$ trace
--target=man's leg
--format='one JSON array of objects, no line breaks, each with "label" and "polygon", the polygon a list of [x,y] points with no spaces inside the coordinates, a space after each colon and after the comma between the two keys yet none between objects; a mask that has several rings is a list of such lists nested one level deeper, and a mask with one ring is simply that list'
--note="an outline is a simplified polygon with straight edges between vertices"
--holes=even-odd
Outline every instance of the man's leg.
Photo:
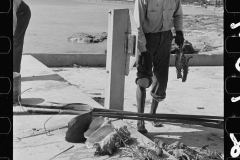
[{"label": "man's leg", "polygon": [[20,73],[21,60],[22,58],[23,46],[25,33],[28,26],[31,15],[31,12],[28,6],[28,5],[23,2],[22,2],[19,7],[17,11],[17,26],[15,32],[15,34],[13,38],[13,72],[17,72]]},{"label": "man's leg", "polygon": [[[154,97],[152,100],[151,107],[150,115],[151,114],[156,114],[156,112],[158,105],[161,100],[160,101],[155,99]],[[152,124],[154,127],[162,127],[163,126],[161,122],[159,121],[153,121]]]},{"label": "man's leg", "polygon": [[[146,88],[147,88],[151,85],[152,81],[152,57],[150,53],[148,52],[144,52],[146,53],[142,53],[138,58],[137,63],[136,61],[137,67],[137,72],[136,85],[137,83],[136,95],[137,107],[138,113],[144,113],[145,104],[146,94]],[[145,134],[148,132],[145,128],[145,124],[143,120],[138,120],[137,125],[138,130],[140,133]]]},{"label": "man's leg", "polygon": [[[158,108],[159,101],[153,98],[152,101],[151,105],[151,109],[150,114],[156,114],[157,106]],[[161,122],[153,121],[152,124],[154,127],[161,127],[162,125],[162,123]]]},{"label": "man's leg", "polygon": [[[137,84],[136,97],[137,101],[137,105],[138,113],[144,113],[145,104],[146,94],[146,89],[138,85]],[[140,133],[145,134],[148,132],[145,128],[145,122],[142,120],[138,120],[137,125],[138,130]]]},{"label": "man's leg", "polygon": [[153,114],[155,114],[158,106],[159,102],[153,98],[152,101],[151,105],[151,109],[150,113]]},{"label": "man's leg", "polygon": [[[153,97],[151,107],[151,114],[156,114],[156,112],[159,102],[160,102],[166,98],[166,92],[168,79],[169,65],[170,57],[171,45],[173,38],[171,31],[166,31],[168,32],[163,32],[159,33],[160,35],[159,43],[159,47],[157,49],[155,55],[154,53],[153,66],[153,81],[152,85],[151,96]],[[163,123],[159,122],[153,122],[153,126],[157,127],[161,127]]]}]

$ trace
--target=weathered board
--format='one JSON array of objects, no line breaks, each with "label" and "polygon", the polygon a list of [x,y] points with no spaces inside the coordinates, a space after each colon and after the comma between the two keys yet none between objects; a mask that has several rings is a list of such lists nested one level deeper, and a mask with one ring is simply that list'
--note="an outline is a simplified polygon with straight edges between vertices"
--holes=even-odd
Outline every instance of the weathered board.
[{"label": "weathered board", "polygon": [[125,75],[128,75],[130,71],[135,63],[138,51],[137,48],[138,34],[138,30],[131,12],[129,9],[111,9],[109,12],[108,31],[107,54],[107,58],[106,69],[108,73],[108,77],[106,86],[105,99],[105,108],[115,109],[119,110],[123,110],[124,98]]},{"label": "weathered board", "polygon": [[85,94],[75,86],[72,85],[63,78],[54,72],[36,59],[29,55],[24,55],[22,59],[21,80],[21,91],[23,92],[21,96],[22,102],[23,103],[35,104],[40,105],[58,105],[58,103],[64,104],[69,103],[81,103],[86,104],[92,106],[96,108],[101,108],[102,106],[91,98]]},{"label": "weathered board", "polygon": [[107,62],[106,66],[108,72],[108,76],[106,85],[105,94],[105,108],[123,110],[124,98],[125,73],[125,67],[126,59],[125,46],[126,34],[128,30],[129,9],[111,9],[109,12],[108,38],[107,43]]}]

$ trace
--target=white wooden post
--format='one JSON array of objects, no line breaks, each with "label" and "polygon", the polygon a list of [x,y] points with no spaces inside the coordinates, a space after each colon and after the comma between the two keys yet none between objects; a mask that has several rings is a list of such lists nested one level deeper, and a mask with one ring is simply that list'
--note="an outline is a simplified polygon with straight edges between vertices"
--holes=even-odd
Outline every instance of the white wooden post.
[{"label": "white wooden post", "polygon": [[[128,75],[129,71],[133,65],[129,55],[130,54],[135,57],[137,51],[132,48],[137,46],[136,42],[129,42],[134,39],[138,40],[137,39],[137,31],[136,26],[134,21],[133,23],[133,18],[129,9],[111,9],[109,12],[108,30],[107,49],[107,59],[106,68],[108,75],[106,87],[105,92],[105,108],[119,110],[123,110],[124,100],[125,75]],[[131,34],[135,34],[135,38],[131,38]],[[134,50],[135,53],[128,53]]]},{"label": "white wooden post", "polygon": [[111,9],[109,12],[108,36],[107,47],[107,67],[108,75],[106,88],[105,93],[105,108],[121,110],[123,110],[124,96],[125,74],[125,61],[126,57],[125,50],[125,38],[128,28],[129,9]]}]

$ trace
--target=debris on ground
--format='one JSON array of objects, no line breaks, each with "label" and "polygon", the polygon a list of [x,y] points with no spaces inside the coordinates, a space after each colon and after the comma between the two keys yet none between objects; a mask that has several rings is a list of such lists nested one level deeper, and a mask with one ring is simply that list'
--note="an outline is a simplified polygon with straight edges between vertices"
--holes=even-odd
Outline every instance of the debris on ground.
[{"label": "debris on ground", "polygon": [[91,123],[88,129],[84,134],[85,139],[86,138],[89,138],[92,133],[96,131],[99,127],[103,126],[103,123],[109,119],[106,117],[99,116],[101,117],[96,117]]},{"label": "debris on ground", "polygon": [[80,43],[98,43],[103,41],[107,39],[107,34],[108,33],[104,32],[97,34],[93,35],[85,33],[80,32],[82,33],[77,33],[68,38],[68,41]]},{"label": "debris on ground", "polygon": [[217,151],[211,151],[205,146],[201,148],[196,148],[190,147],[185,144],[178,141],[175,142],[171,144],[167,144],[158,139],[154,139],[155,145],[161,147],[170,154],[172,155],[179,160],[196,160],[219,159],[223,159],[223,157],[221,153]]},{"label": "debris on ground", "polygon": [[131,156],[135,159],[142,160],[164,160],[167,158],[163,158],[163,152],[162,148],[158,147],[157,147],[154,149],[150,148],[146,146],[144,146],[136,145],[133,149],[135,153],[139,153],[136,155]]},{"label": "debris on ground", "polygon": [[156,137],[154,140],[154,144],[150,145],[141,145],[135,142],[128,129],[126,125],[121,126],[116,129],[112,124],[113,120],[103,116],[97,117],[93,120],[92,119],[91,111],[76,117],[71,120],[68,125],[68,130],[66,134],[66,141],[75,143],[84,142],[87,148],[95,148],[94,156],[102,156],[107,155],[112,156],[117,150],[121,148],[123,154],[124,154],[138,160],[165,160],[164,155],[164,151],[165,151],[179,160],[222,160],[223,156],[220,152],[216,151],[211,151],[207,148],[208,145],[198,148],[190,147],[178,141],[170,144],[165,143]]},{"label": "debris on ground", "polygon": [[67,71],[64,69],[57,68],[58,69],[53,69],[53,72],[56,72]]},{"label": "debris on ground", "polygon": [[[178,141],[170,144],[165,143],[156,137],[154,140],[154,145],[150,146],[146,145],[142,145],[134,143],[133,139],[130,132],[128,130],[127,126],[123,126],[116,128],[111,124],[112,120],[106,119],[103,117],[97,117],[95,121],[93,120],[91,125],[90,132],[87,130],[87,134],[92,133],[87,140],[86,144],[88,148],[95,148],[94,156],[113,155],[121,147],[123,154],[124,154],[138,160],[165,160],[164,156],[163,151],[164,150],[171,155],[173,155],[176,159],[181,160],[222,160],[223,156],[220,152],[216,151],[211,151],[205,146],[201,147],[203,148],[198,148],[190,147],[185,144]],[[105,131],[106,125],[109,129],[111,126],[113,130],[105,132],[108,134],[101,134]],[[95,138],[95,141],[91,141],[92,145],[88,144],[90,138]],[[102,121],[105,120],[105,122]]]},{"label": "debris on ground", "polygon": [[[104,125],[100,127],[89,136],[89,139],[88,137],[85,143],[88,149],[89,148],[93,148],[95,143],[98,143],[102,141],[106,136],[113,132],[114,132],[114,128],[109,124],[104,124]],[[107,123],[109,122],[108,120]]]},{"label": "debris on ground", "polygon": [[95,156],[108,155],[112,155],[117,149],[126,144],[131,144],[133,141],[130,136],[131,136],[130,132],[127,130],[127,126],[122,126],[118,129],[117,129],[113,132],[109,134],[100,142],[94,143],[94,147],[96,150],[94,154]]},{"label": "debris on ground", "polygon": [[73,64],[73,68],[80,68],[80,66],[76,64]]},{"label": "debris on ground", "polygon": [[127,126],[122,126],[118,128],[113,127],[111,123],[112,121],[105,117],[100,116],[100,117],[95,118],[91,123],[88,130],[84,133],[84,135],[87,139],[85,143],[88,149],[89,148],[95,148],[96,150],[94,154],[95,156],[108,155],[112,155],[116,150],[122,146],[127,144],[127,145],[132,143],[133,141],[131,138],[131,133],[128,131]]}]

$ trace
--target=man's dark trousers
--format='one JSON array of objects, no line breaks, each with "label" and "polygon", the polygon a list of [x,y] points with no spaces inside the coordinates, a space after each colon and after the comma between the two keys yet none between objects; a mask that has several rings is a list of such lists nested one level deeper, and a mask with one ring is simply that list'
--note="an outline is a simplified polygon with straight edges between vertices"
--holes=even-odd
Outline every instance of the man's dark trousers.
[{"label": "man's dark trousers", "polygon": [[152,84],[151,95],[155,100],[160,101],[166,98],[166,92],[168,79],[169,65],[170,56],[172,40],[173,40],[173,36],[171,30],[169,31],[154,33],[146,33],[145,35],[147,43],[146,45],[147,51],[148,52],[143,52],[138,59],[137,64],[137,78],[136,80],[140,78],[152,78]]}]

